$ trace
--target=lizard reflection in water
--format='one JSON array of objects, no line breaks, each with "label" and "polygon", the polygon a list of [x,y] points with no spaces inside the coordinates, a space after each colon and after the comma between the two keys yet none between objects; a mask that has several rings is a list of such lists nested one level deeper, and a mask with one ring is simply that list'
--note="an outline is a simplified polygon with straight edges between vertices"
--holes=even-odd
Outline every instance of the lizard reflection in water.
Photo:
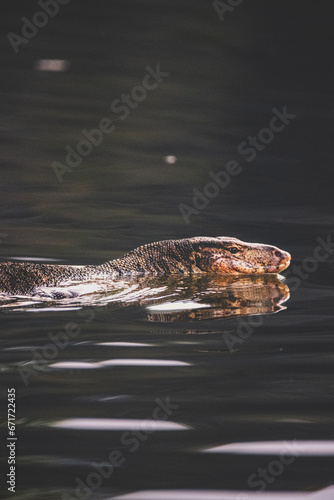
[{"label": "lizard reflection in water", "polygon": [[[156,298],[153,305],[146,306],[149,320],[163,322],[178,321],[207,320],[215,318],[275,313],[286,308],[282,304],[288,300],[290,296],[288,286],[276,275],[243,276],[237,277],[222,275],[210,275],[191,277],[176,281],[176,277],[170,277],[168,281],[167,290],[179,290],[171,296],[172,302]],[[144,305],[145,299],[140,302]]]}]

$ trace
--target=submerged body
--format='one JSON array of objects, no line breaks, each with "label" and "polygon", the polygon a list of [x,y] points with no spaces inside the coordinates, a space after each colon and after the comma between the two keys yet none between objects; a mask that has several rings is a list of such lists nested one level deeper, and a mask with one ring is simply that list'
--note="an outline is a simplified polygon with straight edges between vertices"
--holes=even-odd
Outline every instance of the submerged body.
[{"label": "submerged body", "polygon": [[6,262],[0,263],[0,290],[7,293],[22,294],[33,293],[37,287],[53,286],[68,282],[102,278],[114,280],[120,277],[128,277],[142,275],[154,275],[180,273],[185,274],[193,274],[207,272],[232,275],[245,274],[259,274],[272,273],[276,274],[287,268],[290,262],[290,254],[273,246],[254,243],[245,243],[235,238],[225,237],[196,237],[178,240],[166,240],[141,246],[119,258],[98,266],[71,266]]}]

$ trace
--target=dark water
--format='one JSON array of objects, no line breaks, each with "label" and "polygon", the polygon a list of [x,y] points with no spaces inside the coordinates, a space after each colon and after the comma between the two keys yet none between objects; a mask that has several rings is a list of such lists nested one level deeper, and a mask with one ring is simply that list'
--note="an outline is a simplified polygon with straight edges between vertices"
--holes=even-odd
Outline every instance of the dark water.
[{"label": "dark water", "polygon": [[[292,253],[292,267],[283,273],[285,281],[223,282],[216,277],[189,279],[165,278],[157,281],[123,284],[124,289],[89,289],[80,301],[21,300],[1,307],[1,441],[2,497],[21,499],[151,499],[326,500],[334,497],[333,356],[334,239],[333,230],[332,65],[332,7],[329,2],[244,1],[219,16],[210,1],[112,1],[83,2],[72,0],[15,53],[6,34],[22,34],[22,15],[31,20],[40,7],[35,1],[14,1],[1,16],[1,253],[2,258],[73,264],[98,264],[147,242],[198,235],[227,235],[276,245]],[[82,130],[94,130],[107,117],[116,127],[59,181],[51,164],[66,164],[67,145],[75,150],[84,137]],[[8,458],[7,389],[14,388],[16,397],[15,494],[7,490]],[[132,92],[139,98],[134,109],[111,111],[110,104]],[[45,58],[71,62],[65,71],[43,71]],[[146,80],[152,88],[157,64],[164,75],[153,90],[132,90]]]}]

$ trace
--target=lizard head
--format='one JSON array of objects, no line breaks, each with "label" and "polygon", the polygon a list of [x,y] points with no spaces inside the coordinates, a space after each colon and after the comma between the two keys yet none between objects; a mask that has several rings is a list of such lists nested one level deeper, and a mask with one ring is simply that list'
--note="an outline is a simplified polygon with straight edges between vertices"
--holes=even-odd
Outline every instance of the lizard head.
[{"label": "lizard head", "polygon": [[196,237],[190,239],[193,250],[192,255],[192,259],[194,270],[198,269],[201,272],[209,272],[231,274],[253,274],[278,273],[284,270],[289,266],[291,257],[289,253],[274,246],[256,243],[247,243],[235,238],[225,237]]}]

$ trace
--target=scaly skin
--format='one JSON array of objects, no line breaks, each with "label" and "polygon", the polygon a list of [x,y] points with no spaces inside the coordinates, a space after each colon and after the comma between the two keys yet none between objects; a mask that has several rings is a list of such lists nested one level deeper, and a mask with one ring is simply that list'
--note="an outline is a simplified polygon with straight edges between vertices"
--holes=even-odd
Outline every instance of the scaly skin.
[{"label": "scaly skin", "polygon": [[232,275],[245,274],[257,274],[272,273],[276,274],[287,268],[290,262],[290,254],[272,246],[260,244],[243,242],[235,238],[225,237],[195,237],[178,240],[166,240],[141,246],[119,258],[98,266],[72,266],[6,262],[0,263],[0,290],[7,293],[23,294],[32,293],[37,287],[58,285],[64,283],[98,278],[111,279],[141,275],[154,275],[178,273],[187,274],[207,272]]}]

